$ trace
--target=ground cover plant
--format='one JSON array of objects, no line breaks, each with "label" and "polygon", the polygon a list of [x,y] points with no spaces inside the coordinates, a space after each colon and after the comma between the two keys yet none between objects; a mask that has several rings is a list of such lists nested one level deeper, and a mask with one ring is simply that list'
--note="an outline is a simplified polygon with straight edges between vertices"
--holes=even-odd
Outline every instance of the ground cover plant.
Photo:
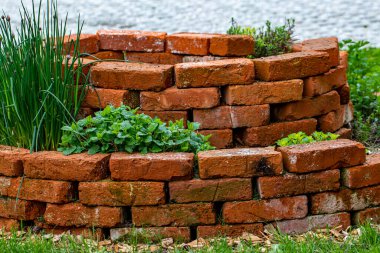
[{"label": "ground cover plant", "polygon": [[307,135],[307,134],[303,132],[293,133],[284,138],[281,139],[276,142],[276,145],[281,147],[286,146],[301,144],[313,143],[314,142],[332,140],[336,140],[339,136],[338,134],[319,132],[320,131],[316,131],[311,134],[312,135]]},{"label": "ground cover plant", "polygon": [[253,55],[249,56],[251,58],[256,58],[282,54],[286,53],[291,52],[294,40],[293,36],[295,23],[295,19],[286,19],[284,25],[278,26],[274,26],[270,21],[266,21],[266,25],[258,28],[248,26],[244,27],[240,26],[233,18],[231,22],[231,27],[227,30],[227,34],[236,35],[247,35],[252,36],[255,40],[255,49]]},{"label": "ground cover plant", "polygon": [[[86,94],[80,92],[86,84],[86,78],[81,77],[82,65],[78,58],[78,42],[73,42],[71,55],[68,57],[64,43],[64,37],[67,33],[66,28],[67,19],[59,20],[56,0],[46,0],[46,8],[42,9],[42,0],[37,7],[30,11],[24,7],[20,10],[21,26],[16,28],[12,24],[12,18],[3,13],[0,22],[0,144],[29,148],[34,151],[41,150],[56,150],[62,134],[60,128],[74,119],[79,110],[82,98]],[[81,26],[78,19],[77,37],[81,32]]]},{"label": "ground cover plant", "polygon": [[354,105],[355,121],[353,122],[354,138],[365,143],[368,147],[380,148],[380,48],[370,47],[368,42],[362,41],[355,42],[351,40],[345,40],[340,43],[341,48],[348,51],[349,58],[348,59],[349,67],[347,72],[347,76],[351,91],[351,99]]},{"label": "ground cover plant", "polygon": [[189,152],[197,153],[199,151],[213,149],[208,140],[210,136],[204,136],[195,132],[199,127],[198,123],[187,122],[187,128],[185,128],[183,120],[174,122],[164,123],[158,118],[153,119],[149,116],[144,114],[138,114],[136,109],[131,109],[124,105],[117,108],[109,104],[104,110],[96,112],[94,117],[90,116],[86,118],[73,123],[62,128],[63,132],[62,141],[58,150],[67,155],[74,153],[80,153],[87,149],[89,154],[94,154],[99,152],[106,153],[121,151],[146,153],[151,152],[155,153],[168,151]]}]

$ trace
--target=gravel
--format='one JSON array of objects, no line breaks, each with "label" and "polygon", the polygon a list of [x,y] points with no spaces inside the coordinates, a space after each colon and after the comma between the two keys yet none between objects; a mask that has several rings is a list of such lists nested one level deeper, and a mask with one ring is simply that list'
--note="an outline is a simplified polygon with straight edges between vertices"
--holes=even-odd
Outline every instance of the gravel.
[{"label": "gravel", "polygon": [[[165,31],[169,33],[186,31],[201,32],[225,32],[230,24],[231,17],[233,17],[242,25],[262,26],[267,19],[277,24],[281,24],[286,18],[296,18],[296,38],[300,39],[327,36],[337,36],[341,39],[351,38],[357,40],[362,39],[370,41],[374,45],[380,46],[380,0],[294,0],[290,1],[278,0],[193,0],[189,1],[179,0],[95,0],[88,1],[81,0],[59,0],[59,10],[61,15],[68,12],[69,29],[75,30],[78,13],[85,22],[83,31],[92,33],[101,28],[150,30],[157,31]],[[11,16],[14,22],[18,22],[18,10],[22,3],[18,0],[1,0],[1,9]],[[31,8],[31,0],[25,0],[27,8]]]}]

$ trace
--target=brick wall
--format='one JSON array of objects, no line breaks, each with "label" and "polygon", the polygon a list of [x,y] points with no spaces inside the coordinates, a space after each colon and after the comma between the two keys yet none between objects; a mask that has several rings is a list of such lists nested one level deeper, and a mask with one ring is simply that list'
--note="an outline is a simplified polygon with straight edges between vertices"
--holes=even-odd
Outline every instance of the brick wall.
[{"label": "brick wall", "polygon": [[[168,34],[161,32],[131,31],[125,30],[101,30],[95,35],[81,35],[80,48],[83,53],[89,53],[100,59],[116,59],[120,61],[94,63],[90,70],[91,82],[94,88],[90,89],[81,112],[82,117],[111,104],[117,106],[124,103],[134,108],[139,107],[141,113],[159,117],[164,121],[182,119],[201,123],[200,133],[212,134],[211,143],[219,149],[239,146],[262,147],[274,144],[275,141],[294,132],[303,131],[309,134],[314,131],[337,132],[349,139],[351,132],[347,125],[352,120],[353,108],[349,98],[349,88],[346,77],[347,61],[347,52],[339,52],[337,37],[307,40],[293,45],[293,53],[250,60],[245,57],[253,53],[255,42],[250,36],[186,33]],[[89,63],[94,58],[86,57],[85,62]],[[122,62],[124,58],[130,63]]]},{"label": "brick wall", "polygon": [[299,233],[328,226],[344,228],[371,219],[375,222],[380,222],[380,154],[366,156],[364,146],[360,143],[345,139],[278,148],[236,148],[200,152],[196,157],[189,153],[162,153],[145,155],[121,153],[89,155],[81,154],[66,156],[54,151],[29,154],[27,150],[5,147],[0,147],[0,227],[7,229],[19,228],[22,220],[27,226],[36,226],[49,232],[58,233],[69,231],[74,234],[95,235],[99,237],[110,234],[112,239],[131,233],[133,225],[139,232],[142,228],[154,240],[159,236],[188,240],[222,234],[232,236],[240,235],[244,231],[259,235],[266,226],[274,225],[286,233]]}]

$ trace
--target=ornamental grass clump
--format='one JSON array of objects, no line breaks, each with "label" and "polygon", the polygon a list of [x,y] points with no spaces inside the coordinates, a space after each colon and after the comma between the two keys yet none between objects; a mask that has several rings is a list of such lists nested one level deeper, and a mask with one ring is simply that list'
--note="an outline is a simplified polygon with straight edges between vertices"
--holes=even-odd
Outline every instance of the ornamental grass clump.
[{"label": "ornamental grass clump", "polygon": [[109,104],[104,110],[96,112],[94,117],[90,116],[86,118],[73,123],[62,128],[64,133],[58,150],[67,155],[75,153],[80,153],[87,150],[89,154],[102,153],[108,153],[122,151],[130,153],[135,152],[147,153],[151,152],[154,153],[170,151],[179,152],[191,152],[196,153],[200,151],[215,149],[208,143],[209,136],[204,136],[196,132],[199,127],[198,123],[187,122],[187,128],[185,128],[183,120],[174,122],[164,123],[158,118],[153,119],[149,116],[144,114],[138,114],[136,109],[131,109],[123,104],[117,108]]},{"label": "ornamental grass clump", "polygon": [[[67,17],[63,20],[58,19],[57,2],[48,0],[44,3],[45,9],[43,9],[41,0],[38,6],[30,11],[23,5],[20,11],[21,25],[16,28],[12,25],[12,18],[4,14],[0,21],[0,144],[29,148],[33,151],[42,150],[56,150],[62,135],[61,128],[74,120],[80,108],[80,105],[85,93],[80,91],[86,87],[87,78],[82,75],[82,65],[79,60],[79,39],[71,43],[72,52],[67,52],[67,46],[65,46],[66,25]],[[78,24],[76,33],[79,38],[82,27],[78,19]],[[36,6],[33,1],[32,6]]]}]

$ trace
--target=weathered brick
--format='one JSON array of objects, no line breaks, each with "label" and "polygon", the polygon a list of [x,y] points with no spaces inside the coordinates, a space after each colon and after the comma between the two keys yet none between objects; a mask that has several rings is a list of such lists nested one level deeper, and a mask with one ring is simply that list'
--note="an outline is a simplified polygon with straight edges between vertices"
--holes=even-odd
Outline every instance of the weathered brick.
[{"label": "weathered brick", "polygon": [[338,139],[340,140],[324,141],[315,143],[295,145],[291,146],[277,148],[282,153],[284,165],[289,172],[302,173],[345,167],[349,167],[365,163],[366,155],[365,148],[361,143],[344,139]]},{"label": "weathered brick", "polygon": [[340,60],[339,61],[339,65],[343,66],[345,69],[346,71],[348,68],[348,52],[346,51],[339,51],[339,56]]},{"label": "weathered brick", "polygon": [[373,155],[368,155],[365,164],[351,168],[347,168],[342,171],[343,184],[350,188],[359,188],[374,185],[380,184],[380,154],[371,154]]},{"label": "weathered brick", "polygon": [[0,196],[12,196],[17,195],[17,190],[20,185],[21,181],[21,179],[20,177],[14,178],[10,177],[6,177],[0,176]]},{"label": "weathered brick", "polygon": [[340,97],[340,103],[343,104],[348,104],[350,100],[350,88],[348,84],[346,84],[340,87],[336,90],[338,93]]},{"label": "weathered brick", "polygon": [[85,118],[91,115],[94,115],[95,111],[93,108],[83,107],[82,106],[79,110],[78,114],[77,115],[76,120],[84,119]]},{"label": "weathered brick", "polygon": [[334,213],[344,211],[355,211],[364,209],[371,206],[375,206],[380,204],[380,185],[377,186],[364,188],[353,190],[347,188],[337,192],[328,192],[316,194],[311,197],[311,212],[314,214],[330,213]]},{"label": "weathered brick", "polygon": [[161,121],[168,123],[171,121],[174,122],[182,119],[185,127],[187,126],[188,115],[187,111],[147,111],[139,110],[138,113],[141,113],[149,116],[152,118],[158,117]]},{"label": "weathered brick", "polygon": [[173,204],[157,206],[152,206],[132,207],[132,222],[137,226],[193,226],[205,224],[206,225],[211,224],[215,224],[216,219],[216,215],[213,211],[213,207],[212,203],[194,203],[192,204]]},{"label": "weathered brick", "polygon": [[9,176],[22,176],[24,171],[23,166],[22,160],[25,155],[29,153],[29,150],[7,146],[4,146],[0,145],[0,175]]},{"label": "weathered brick", "polygon": [[48,204],[44,215],[44,219],[47,224],[52,225],[64,227],[74,226],[75,227],[113,227],[120,224],[122,221],[122,209],[115,207],[91,207],[85,206],[79,203],[71,203],[69,204],[60,205],[52,204]]},{"label": "weathered brick", "polygon": [[178,181],[169,183],[169,190],[170,200],[175,203],[204,202],[230,201],[241,200],[249,200],[253,198],[252,189],[252,184],[251,179],[233,178],[224,179],[206,180],[195,179],[187,181]]},{"label": "weathered brick", "polygon": [[240,202],[228,202],[223,205],[223,218],[226,223],[251,223],[273,221],[287,219],[291,219],[304,218],[307,214],[308,210],[307,203],[307,196],[297,196],[295,197],[290,197],[277,199],[263,200],[255,200]]},{"label": "weathered brick", "polygon": [[353,220],[356,226],[357,225],[362,224],[366,222],[370,222],[373,224],[379,224],[380,222],[380,207],[372,207],[374,208],[370,208],[354,213]]},{"label": "weathered brick", "polygon": [[346,118],[345,120],[347,106],[343,105],[340,105],[340,108],[334,111],[332,111],[318,118],[318,125],[319,129],[323,132],[334,132],[341,128],[345,124]]},{"label": "weathered brick", "polygon": [[[84,53],[93,54],[98,52],[99,50],[99,39],[97,35],[95,34],[80,34],[79,41],[79,47],[78,49],[79,53]],[[64,38],[64,42],[63,46],[65,51],[65,54],[73,54],[75,44],[78,38],[77,34],[73,34],[71,35],[66,35]]]},{"label": "weathered brick", "polygon": [[246,105],[269,104],[281,103],[300,100],[302,99],[303,85],[303,81],[299,79],[284,81],[272,82],[255,82],[251,84],[247,85],[233,85],[225,87],[224,98],[225,102],[230,105]]},{"label": "weathered brick", "polygon": [[252,60],[243,58],[236,59],[229,59],[212,61],[175,64],[175,83],[178,88],[190,88],[218,86],[241,84],[249,84],[253,82],[254,78],[254,64]]},{"label": "weathered brick", "polygon": [[221,35],[219,36],[215,36],[210,39],[210,46],[209,50],[212,55],[225,56],[246,56],[254,54],[254,46],[255,42],[252,36],[244,35]]},{"label": "weathered brick", "polygon": [[157,153],[141,154],[113,153],[110,160],[111,179],[116,180],[141,180],[164,181],[168,181],[186,179],[190,179],[193,174],[193,159],[194,155],[191,153]]},{"label": "weathered brick", "polygon": [[218,60],[227,59],[227,57],[221,57],[208,55],[204,56],[185,55],[184,55],[183,58],[182,62],[184,63],[193,62],[202,62],[213,61]]},{"label": "weathered brick", "polygon": [[263,226],[260,222],[256,224],[246,224],[230,225],[226,225],[204,226],[198,226],[197,229],[197,234],[198,238],[205,238],[223,236],[234,237],[238,237],[242,235],[244,233],[248,233],[253,234],[258,236],[262,236],[263,231]]},{"label": "weathered brick", "polygon": [[49,151],[37,152],[26,156],[24,162],[25,175],[30,178],[73,181],[94,181],[106,178],[108,174],[108,164],[110,155],[104,154],[89,155],[85,153],[77,154],[66,156],[59,152]]},{"label": "weathered brick", "polygon": [[237,177],[248,177],[268,175],[278,175],[282,173],[282,158],[280,153],[273,150],[273,148],[241,148],[239,149],[235,149],[215,150],[199,152],[198,157],[199,175],[201,179],[214,178]]},{"label": "weathered brick", "polygon": [[222,149],[231,147],[233,144],[233,133],[232,129],[217,129],[213,130],[201,130],[197,132],[199,133],[206,136],[211,135],[210,139],[209,140],[210,144],[218,149]]},{"label": "weathered brick", "polygon": [[323,52],[298,52],[294,53],[289,53],[281,55],[267,57],[256,59],[254,59],[255,67],[256,78],[260,80],[267,81],[277,81],[284,80],[297,79],[320,74],[328,71],[330,67],[328,54]]},{"label": "weathered brick", "polygon": [[254,127],[261,126],[269,124],[270,118],[270,109],[269,105],[256,105],[252,106],[221,106],[210,109],[193,110],[193,121],[200,123],[200,129],[218,129],[231,128],[250,127]]},{"label": "weathered brick", "polygon": [[162,32],[139,31],[135,30],[99,30],[97,34],[98,34],[100,42],[100,49],[105,50],[109,50],[118,51],[116,50],[125,51],[130,51],[153,52],[163,52],[165,48],[165,43],[166,33]]},{"label": "weathered brick", "polygon": [[340,87],[346,84],[347,82],[346,69],[342,66],[338,66],[338,67],[330,70],[324,74],[307,78],[304,81],[304,85],[303,96],[307,97],[311,97],[321,95],[326,93],[332,90]]},{"label": "weathered brick", "polygon": [[84,204],[88,205],[111,206],[121,206],[144,205],[150,205],[165,204],[165,199],[164,182],[106,182],[81,182],[79,185],[79,201]]},{"label": "weathered brick", "polygon": [[173,67],[172,65],[165,65],[141,63],[115,62],[102,62],[91,68],[91,81],[94,86],[103,88],[116,89],[148,90],[152,90],[159,91],[171,86],[172,85]]},{"label": "weathered brick", "polygon": [[328,53],[329,57],[329,64],[331,67],[339,65],[339,50],[338,39],[335,37],[328,37],[326,38],[322,38],[305,40],[301,43],[297,44],[299,45],[295,47],[293,47],[294,51],[315,51],[324,52]]},{"label": "weathered brick", "polygon": [[15,219],[0,218],[0,231],[10,232],[11,231],[18,231],[20,228],[20,221]]},{"label": "weathered brick", "polygon": [[171,53],[175,54],[196,55],[208,55],[209,50],[210,40],[215,35],[211,34],[191,33],[178,33],[172,34],[167,36],[166,50]]},{"label": "weathered brick", "polygon": [[237,134],[237,140],[243,144],[249,146],[260,146],[264,147],[272,145],[278,140],[287,136],[292,133],[300,132],[300,131],[310,134],[316,131],[317,124],[317,120],[313,119],[306,119],[302,120],[288,122],[284,122],[272,123],[266,126],[248,128],[239,130]]},{"label": "weathered brick", "polygon": [[86,59],[90,59],[93,60],[97,58],[101,60],[110,60],[108,59],[117,60],[124,60],[124,55],[122,51],[101,51],[99,52],[90,56],[85,57]]},{"label": "weathered brick", "polygon": [[258,189],[261,198],[272,198],[277,197],[298,195],[326,191],[335,190],[339,190],[340,184],[340,170],[330,170],[316,173],[304,174],[300,175],[294,174],[286,174],[282,176],[268,177],[260,177],[257,179]]},{"label": "weathered brick", "polygon": [[139,106],[139,93],[136,91],[121,90],[107,89],[98,88],[94,89],[93,88],[89,88],[84,99],[82,106],[90,108],[98,108],[103,109],[108,105],[112,105],[118,107],[122,104],[124,104],[132,108],[135,108]]},{"label": "weathered brick", "polygon": [[275,105],[273,109],[273,115],[276,120],[285,121],[293,121],[298,119],[307,118],[313,117],[325,114],[331,111],[338,110],[340,107],[340,99],[339,94],[335,91],[331,91],[327,93],[316,97],[310,98],[306,98],[302,100],[283,104]]},{"label": "weathered brick", "polygon": [[128,52],[126,55],[126,59],[130,62],[150,63],[153,64],[167,64],[172,65],[183,62],[183,56],[181,55],[177,55],[165,52],[161,53],[150,53],[132,52]]},{"label": "weathered brick", "polygon": [[37,218],[42,216],[45,210],[45,203],[28,201],[24,200],[8,198],[0,198],[0,217],[7,218],[11,218],[21,220],[33,220]]},{"label": "weathered brick", "polygon": [[337,134],[340,136],[337,138],[342,139],[352,139],[352,129],[346,128],[342,128],[340,129],[334,133]]},{"label": "weathered brick", "polygon": [[337,228],[340,230],[344,230],[348,228],[351,224],[350,217],[350,213],[339,213],[335,214],[319,215],[312,216],[308,216],[302,219],[288,220],[275,222],[275,226],[283,233],[290,234],[300,234],[305,233],[309,231],[320,229],[324,229],[328,227],[331,228]]},{"label": "weathered brick", "polygon": [[110,236],[112,241],[116,241],[125,237],[127,238],[130,236],[137,236],[145,241],[160,242],[164,238],[172,238],[175,240],[183,242],[187,242],[191,240],[190,231],[190,227],[156,227],[138,228],[134,228],[126,227],[124,228],[112,228],[110,231]]},{"label": "weathered brick", "polygon": [[166,110],[186,110],[194,108],[199,109],[207,108],[211,108],[219,105],[219,101],[220,97],[219,89],[214,87],[210,88],[201,88],[179,89],[172,87],[160,92],[140,92],[140,99],[141,109],[144,110],[165,111]]}]

